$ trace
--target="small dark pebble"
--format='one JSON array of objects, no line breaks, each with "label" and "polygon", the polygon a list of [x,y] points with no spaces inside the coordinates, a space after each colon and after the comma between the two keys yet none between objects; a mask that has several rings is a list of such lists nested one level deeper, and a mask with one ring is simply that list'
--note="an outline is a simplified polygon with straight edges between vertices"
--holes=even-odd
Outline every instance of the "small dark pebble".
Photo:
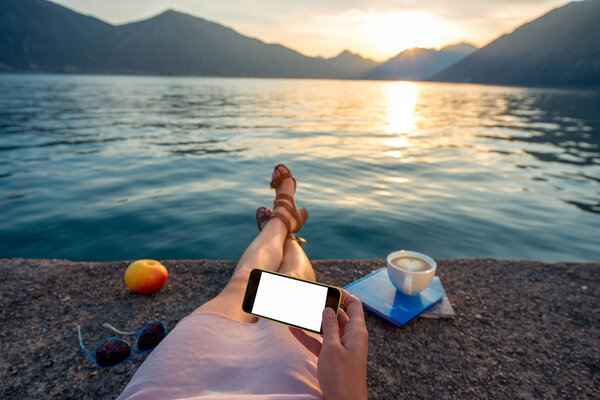
[{"label": "small dark pebble", "polygon": [[[403,329],[396,328],[367,312],[366,320],[369,331],[368,385],[370,399],[438,399],[597,398],[600,391],[600,306],[600,263],[549,263],[488,259],[438,260],[439,274],[458,316],[455,320],[418,319]],[[138,329],[151,319],[161,319],[171,330],[180,319],[217,294],[225,285],[235,266],[235,261],[193,260],[163,261],[169,272],[168,282],[157,294],[135,295],[123,285],[123,274],[130,261],[91,263],[56,260],[0,259],[0,399],[44,398],[67,399],[116,398],[145,358],[141,356],[113,368],[98,370],[78,346],[77,324],[81,325],[84,343],[91,349],[102,339],[112,335],[102,326],[103,321],[128,331]],[[314,263],[318,281],[343,286],[385,265],[385,260],[319,260]]]}]

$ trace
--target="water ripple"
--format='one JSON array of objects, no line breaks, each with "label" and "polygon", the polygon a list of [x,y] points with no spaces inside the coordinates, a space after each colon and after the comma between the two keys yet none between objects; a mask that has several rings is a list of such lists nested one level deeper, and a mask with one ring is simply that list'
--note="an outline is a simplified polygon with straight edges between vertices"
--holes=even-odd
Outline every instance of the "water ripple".
[{"label": "water ripple", "polygon": [[237,258],[256,232],[254,209],[273,202],[268,185],[271,168],[279,162],[287,163],[298,177],[298,204],[308,206],[311,217],[301,232],[313,245],[306,250],[312,258],[373,258],[403,247],[428,253],[435,257],[488,257],[554,260],[599,260],[600,226],[600,93],[592,91],[517,88],[470,85],[301,80],[0,75],[0,257],[31,257],[100,260],[147,258]]}]

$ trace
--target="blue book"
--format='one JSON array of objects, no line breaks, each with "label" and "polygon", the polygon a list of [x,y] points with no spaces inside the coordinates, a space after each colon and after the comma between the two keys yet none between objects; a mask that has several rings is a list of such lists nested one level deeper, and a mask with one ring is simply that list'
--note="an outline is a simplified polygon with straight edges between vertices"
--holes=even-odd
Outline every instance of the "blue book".
[{"label": "blue book", "polygon": [[383,319],[399,327],[405,326],[445,296],[445,292],[441,283],[438,277],[434,277],[432,283],[424,290],[416,295],[412,296],[405,295],[398,291],[393,285],[388,277],[387,268],[384,267],[344,287],[349,292],[357,297],[362,301],[364,308],[372,312]]}]

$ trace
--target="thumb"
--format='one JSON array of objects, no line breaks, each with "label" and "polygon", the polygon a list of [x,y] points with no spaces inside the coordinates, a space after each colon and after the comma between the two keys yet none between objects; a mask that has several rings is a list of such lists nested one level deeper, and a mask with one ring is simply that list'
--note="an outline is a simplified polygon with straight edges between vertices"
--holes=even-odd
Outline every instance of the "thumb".
[{"label": "thumb", "polygon": [[338,322],[335,313],[333,309],[329,307],[326,307],[322,315],[323,344],[323,345],[327,345],[329,343],[340,343],[339,328]]}]

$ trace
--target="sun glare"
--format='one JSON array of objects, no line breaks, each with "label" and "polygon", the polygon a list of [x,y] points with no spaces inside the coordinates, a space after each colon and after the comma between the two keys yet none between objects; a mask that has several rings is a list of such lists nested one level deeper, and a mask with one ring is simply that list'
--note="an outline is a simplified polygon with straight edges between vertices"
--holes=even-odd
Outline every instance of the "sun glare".
[{"label": "sun glare", "polygon": [[462,36],[461,30],[456,26],[429,13],[420,11],[398,11],[385,13],[350,9],[338,14],[317,17],[311,20],[311,28],[307,30],[310,34],[304,36],[306,40],[310,40],[312,48],[327,46],[331,46],[339,51],[341,42],[351,49],[379,61],[383,61],[408,48],[415,47],[440,47],[449,43],[459,41]]},{"label": "sun glare", "polygon": [[415,83],[407,82],[395,82],[386,84],[385,91],[387,106],[384,131],[392,136],[384,140],[384,144],[387,150],[384,155],[395,158],[400,158],[404,155],[403,151],[407,148],[415,145],[414,141],[411,137],[410,132],[416,128],[416,121],[415,112],[418,95],[418,87]]},{"label": "sun glare", "polygon": [[[413,130],[416,126],[414,113],[418,96],[418,87],[415,83],[407,82],[394,82],[386,84],[385,90],[385,94],[387,105],[387,124],[385,128],[386,133],[393,134],[406,134]],[[401,136],[391,140],[396,144],[401,143],[407,144],[406,137]],[[392,144],[393,147],[406,147],[404,146],[395,146]]]},{"label": "sun glare", "polygon": [[366,28],[370,40],[380,53],[388,56],[392,56],[408,48],[417,47],[438,47],[447,43],[449,37],[455,36],[454,28],[433,15],[427,13],[414,11],[407,11],[382,14],[368,14],[364,16]]}]

